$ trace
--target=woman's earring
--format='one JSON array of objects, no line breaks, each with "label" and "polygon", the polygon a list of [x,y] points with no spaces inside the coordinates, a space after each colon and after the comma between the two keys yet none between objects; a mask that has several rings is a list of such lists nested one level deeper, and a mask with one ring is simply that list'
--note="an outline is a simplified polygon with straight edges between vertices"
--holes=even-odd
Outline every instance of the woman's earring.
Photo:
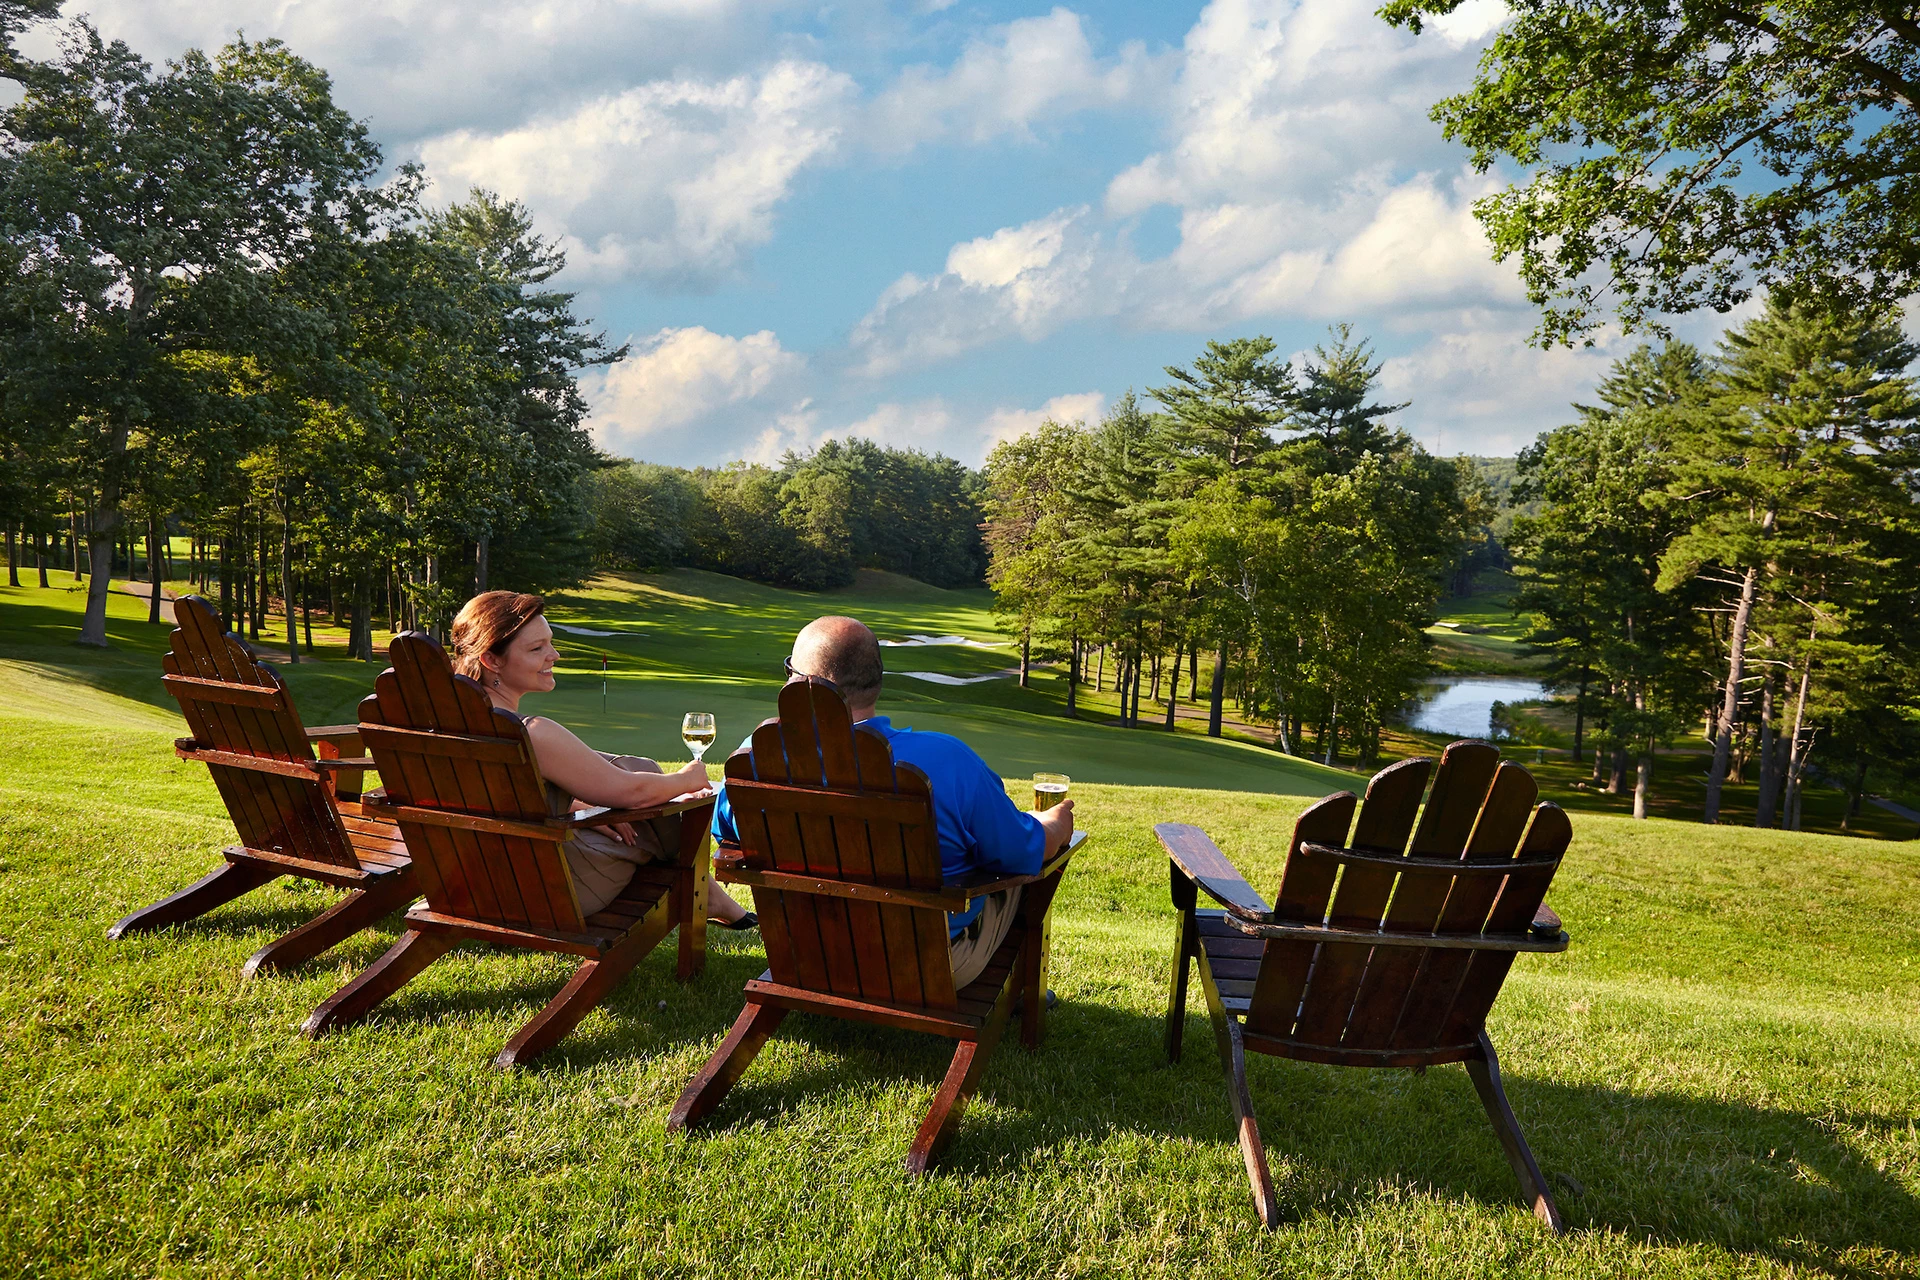
[{"label": "woman's earring", "polygon": [[501,679],[496,675],[493,679],[492,684],[496,689],[501,687]]}]

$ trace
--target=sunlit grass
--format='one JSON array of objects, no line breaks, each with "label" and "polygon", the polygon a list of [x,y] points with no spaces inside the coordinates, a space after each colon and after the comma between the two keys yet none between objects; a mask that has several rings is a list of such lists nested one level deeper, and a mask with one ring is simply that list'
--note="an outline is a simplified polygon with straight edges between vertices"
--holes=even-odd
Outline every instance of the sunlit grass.
[{"label": "sunlit grass", "polygon": [[[1491,1021],[1515,1106],[1575,1231],[1554,1240],[1529,1215],[1462,1071],[1364,1073],[1255,1058],[1251,1078],[1284,1208],[1279,1232],[1258,1230],[1197,995],[1182,1064],[1168,1067],[1159,1049],[1172,919],[1154,821],[1199,822],[1271,894],[1301,794],[1075,783],[1084,824],[1094,831],[1057,904],[1052,1037],[1038,1054],[1002,1048],[941,1172],[912,1183],[897,1168],[947,1059],[932,1039],[794,1017],[704,1132],[667,1137],[664,1110],[740,1009],[739,985],[764,965],[757,935],[714,934],[708,974],[682,987],[656,954],[536,1070],[502,1077],[488,1057],[563,982],[570,960],[473,948],[435,965],[368,1025],[311,1045],[294,1031],[304,1013],[392,940],[394,920],[294,975],[242,982],[243,958],[332,899],[317,887],[273,886],[165,935],[109,944],[108,923],[208,870],[232,832],[204,770],[173,758],[174,718],[151,709],[157,645],[142,623],[115,616],[122,648],[103,656],[35,642],[35,601],[0,596],[0,735],[0,1268],[14,1275],[735,1275],[1920,1276],[1920,862],[1915,846],[1575,814],[1575,842],[1551,896],[1575,939],[1566,955],[1522,958]],[[1067,763],[1098,734],[1172,759],[1166,739],[1035,718]],[[345,708],[372,669],[340,661],[292,671],[304,702],[340,683]],[[767,639],[677,667],[732,672]],[[1006,709],[933,702],[970,732]],[[635,719],[625,730],[668,754],[668,736]],[[769,638],[792,618],[768,612]]]}]

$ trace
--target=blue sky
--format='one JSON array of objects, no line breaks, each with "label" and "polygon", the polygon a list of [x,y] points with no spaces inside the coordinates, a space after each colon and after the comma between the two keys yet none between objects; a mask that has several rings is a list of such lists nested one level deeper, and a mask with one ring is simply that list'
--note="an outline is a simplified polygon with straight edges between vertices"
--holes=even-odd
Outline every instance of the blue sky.
[{"label": "blue sky", "polygon": [[916,0],[800,4],[771,0],[90,0],[94,23],[155,61],[245,34],[279,38],[333,74],[340,103],[370,124],[392,160],[423,160],[442,201],[482,184],[526,203],[542,230],[566,246],[583,313],[635,348],[631,360],[586,380],[597,440],[615,454],[686,465],[759,460],[853,433],[979,463],[992,444],[1052,417],[1094,419],[1129,387],[1143,392],[1216,339],[1264,332],[1297,356],[1343,320],[1373,339],[1402,425],[1433,449],[1506,454],[1564,420],[1623,344],[1542,353],[1525,344],[1534,322],[1511,267],[1492,264],[1468,206],[1507,175],[1474,175],[1426,116],[1433,101],[1464,86],[1504,11],[1497,0],[1473,0],[1418,39],[1384,26],[1369,0],[1267,0],[1059,5]]}]

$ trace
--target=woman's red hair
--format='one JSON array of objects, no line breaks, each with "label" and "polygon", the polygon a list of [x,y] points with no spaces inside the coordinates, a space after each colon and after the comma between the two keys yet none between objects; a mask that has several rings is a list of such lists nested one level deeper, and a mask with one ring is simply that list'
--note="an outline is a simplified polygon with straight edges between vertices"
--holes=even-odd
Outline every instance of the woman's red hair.
[{"label": "woman's red hair", "polygon": [[502,654],[516,633],[531,620],[544,612],[544,600],[541,596],[505,591],[490,591],[474,597],[465,604],[453,622],[450,634],[453,650],[453,665],[456,672],[485,684],[486,672],[480,661],[482,653]]}]

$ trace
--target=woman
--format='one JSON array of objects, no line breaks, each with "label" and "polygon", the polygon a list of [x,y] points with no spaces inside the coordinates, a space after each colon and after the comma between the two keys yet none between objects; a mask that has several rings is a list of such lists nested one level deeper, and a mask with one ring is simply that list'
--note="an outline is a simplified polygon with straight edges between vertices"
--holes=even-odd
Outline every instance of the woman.
[{"label": "woman", "polygon": [[[496,706],[518,715],[523,695],[553,690],[557,653],[541,596],[493,590],[469,600],[456,618],[451,629],[455,671],[478,682]],[[542,717],[523,717],[538,767],[546,783],[550,810],[555,817],[583,807],[650,808],[711,788],[703,765],[696,761],[669,775],[653,760],[630,756],[610,756],[592,749],[557,721]],[[640,863],[672,861],[677,852],[650,823],[578,830],[563,844],[584,916],[603,909],[625,888]],[[758,921],[726,893],[710,885],[710,920],[734,929],[753,928]]]}]

